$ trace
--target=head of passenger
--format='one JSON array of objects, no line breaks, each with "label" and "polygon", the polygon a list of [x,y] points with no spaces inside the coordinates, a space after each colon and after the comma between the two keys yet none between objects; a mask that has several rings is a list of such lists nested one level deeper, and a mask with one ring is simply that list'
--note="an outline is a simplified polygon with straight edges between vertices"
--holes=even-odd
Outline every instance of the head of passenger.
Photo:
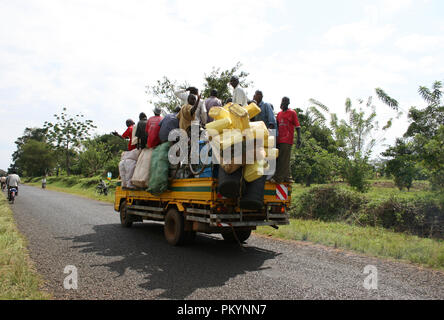
[{"label": "head of passenger", "polygon": [[155,117],[156,116],[160,116],[161,114],[161,109],[157,107],[156,107],[153,112],[154,112]]},{"label": "head of passenger", "polygon": [[189,104],[193,106],[196,104],[197,100],[197,98],[194,94],[190,94],[188,97],[188,104]]},{"label": "head of passenger", "polygon": [[230,80],[230,83],[233,88],[236,88],[239,84],[239,78],[236,76],[232,76]]},{"label": "head of passenger", "polygon": [[281,105],[281,109],[284,111],[288,110],[290,103],[290,99],[288,97],[284,97],[282,100]]},{"label": "head of passenger", "polygon": [[173,111],[174,114],[178,114],[180,112],[181,108],[180,107],[176,107]]},{"label": "head of passenger", "polygon": [[140,112],[139,119],[140,120],[147,120],[147,118],[146,114],[142,112],[141,114]]},{"label": "head of passenger", "polygon": [[210,95],[213,97],[217,97],[218,95],[218,91],[216,89],[212,89]]},{"label": "head of passenger", "polygon": [[259,90],[258,89],[255,93],[255,94],[253,98],[254,102],[255,100],[257,104],[260,104],[261,103],[263,99],[263,95],[261,91]]},{"label": "head of passenger", "polygon": [[129,127],[135,124],[133,120],[132,119],[128,119],[126,122],[126,126]]}]

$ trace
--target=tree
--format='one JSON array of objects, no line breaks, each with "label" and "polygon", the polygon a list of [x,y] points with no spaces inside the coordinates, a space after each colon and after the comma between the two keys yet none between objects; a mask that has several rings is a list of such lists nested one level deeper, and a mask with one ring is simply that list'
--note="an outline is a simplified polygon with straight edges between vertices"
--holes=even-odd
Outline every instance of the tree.
[{"label": "tree", "polygon": [[[365,103],[362,99],[358,99],[358,108],[354,107],[350,98],[347,98],[345,104],[345,112],[348,118],[339,120],[336,114],[332,112],[330,124],[336,141],[339,154],[345,155],[345,160],[341,169],[343,177],[351,186],[361,192],[367,192],[369,184],[367,180],[370,176],[371,169],[369,164],[369,160],[375,145],[381,143],[385,140],[384,135],[387,130],[391,127],[393,119],[390,119],[384,127],[380,129],[377,119],[376,107],[373,104],[373,100],[370,96]],[[326,106],[317,100],[311,99],[311,102],[323,110],[327,109]],[[398,103],[393,99],[386,100],[394,106]],[[377,93],[382,94],[382,90],[377,89]]]},{"label": "tree", "polygon": [[88,140],[83,143],[85,150],[79,154],[79,158],[78,165],[80,173],[88,177],[96,175],[102,171],[105,167],[108,162],[112,157],[112,155],[107,146],[102,142],[95,140]]},{"label": "tree", "polygon": [[386,162],[386,172],[389,174],[394,176],[394,181],[397,187],[402,191],[405,187],[409,191],[418,172],[416,155],[415,157],[413,143],[404,141],[403,139],[397,139],[394,147],[391,147],[385,151],[382,155],[385,157],[391,158]]},{"label": "tree", "polygon": [[54,153],[50,145],[45,142],[39,141],[33,139],[29,139],[21,148],[21,152],[20,156],[15,163],[19,170],[23,175],[31,177],[42,176],[46,175],[50,170],[54,168],[56,162],[56,158],[54,157]]},{"label": "tree", "polygon": [[20,163],[20,159],[22,158],[23,154],[23,148],[30,140],[46,143],[46,136],[47,130],[43,128],[25,128],[23,136],[19,137],[15,142],[17,147],[16,151],[12,155],[12,162],[8,170],[9,172],[16,171],[20,175],[24,175],[25,167],[23,167],[23,163],[24,162]]},{"label": "tree", "polygon": [[90,135],[90,130],[96,128],[92,120],[84,120],[84,115],[78,114],[72,116],[67,113],[67,108],[63,108],[61,115],[53,114],[57,121],[55,123],[47,122],[44,123],[44,129],[46,129],[48,134],[48,141],[54,145],[56,149],[62,153],[64,158],[64,162],[67,174],[70,175],[72,152],[81,145],[82,141],[86,140]]},{"label": "tree", "polygon": [[218,92],[218,97],[223,103],[227,100],[232,97],[229,87],[229,82],[232,76],[237,75],[239,78],[240,85],[244,88],[249,88],[253,83],[246,80],[250,73],[244,71],[240,71],[242,65],[239,61],[233,68],[223,71],[219,68],[214,68],[210,74],[205,74],[205,79],[203,95],[207,99],[210,95],[212,89],[216,89]]},{"label": "tree", "polygon": [[[182,107],[181,102],[174,94],[175,90],[185,89],[191,86],[186,82],[178,84],[180,83],[165,76],[161,80],[157,80],[155,85],[147,85],[145,91],[149,98],[148,102],[161,109],[165,112],[171,112],[178,107]],[[238,62],[233,68],[224,71],[220,71],[220,68],[213,68],[209,75],[204,75],[204,89],[202,93],[202,98],[208,98],[212,89],[217,89],[219,97],[222,101],[224,101],[231,97],[228,85],[230,79],[235,73],[239,77],[240,83],[245,89],[252,84],[246,80],[249,74],[244,71],[240,71],[242,64]]]}]

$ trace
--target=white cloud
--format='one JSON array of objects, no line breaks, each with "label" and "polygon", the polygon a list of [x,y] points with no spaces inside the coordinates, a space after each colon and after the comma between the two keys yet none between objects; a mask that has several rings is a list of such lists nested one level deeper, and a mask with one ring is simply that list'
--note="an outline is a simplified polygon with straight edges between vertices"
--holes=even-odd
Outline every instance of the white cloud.
[{"label": "white cloud", "polygon": [[421,53],[439,50],[444,48],[444,36],[439,35],[427,35],[416,33],[401,37],[396,41],[395,46],[404,51],[417,52]]}]

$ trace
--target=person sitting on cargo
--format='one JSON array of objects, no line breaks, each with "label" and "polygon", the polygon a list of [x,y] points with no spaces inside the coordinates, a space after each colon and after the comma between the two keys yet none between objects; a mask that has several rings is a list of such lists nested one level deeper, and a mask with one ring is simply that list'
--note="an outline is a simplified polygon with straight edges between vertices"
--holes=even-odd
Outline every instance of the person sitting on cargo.
[{"label": "person sitting on cargo", "polygon": [[230,80],[230,84],[233,88],[234,89],[232,102],[239,105],[244,107],[248,105],[248,99],[246,94],[244,90],[240,85],[239,78],[236,76],[232,76]]},{"label": "person sitting on cargo", "polygon": [[161,116],[161,109],[157,107],[154,110],[154,116],[148,119],[146,127],[146,132],[148,137],[147,140],[147,147],[150,148],[154,148],[160,144],[159,133],[160,129],[160,125],[159,125],[163,118]]},{"label": "person sitting on cargo", "polygon": [[147,139],[146,127],[147,121],[148,120],[146,114],[142,112],[139,116],[139,121],[136,126],[133,130],[134,135],[132,139],[134,145],[134,143],[136,143],[137,149],[143,149],[146,147]]},{"label": "person sitting on cargo", "polygon": [[272,108],[270,104],[263,101],[263,93],[259,90],[258,89],[255,93],[254,98],[253,98],[255,102],[261,110],[261,113],[254,117],[251,121],[263,121],[266,125],[268,129],[275,129],[277,128],[276,121]]},{"label": "person sitting on cargo", "polygon": [[[190,87],[184,90],[175,91],[174,93],[177,98],[179,98],[182,104],[183,105],[188,103],[188,97],[191,95],[199,96],[199,90],[194,87]],[[199,120],[200,124],[204,127],[207,122],[207,114],[205,110],[205,105],[203,100],[202,99],[199,103],[198,109],[196,110],[196,114],[195,121]]]},{"label": "person sitting on cargo", "polygon": [[180,111],[177,117],[178,117],[179,121],[179,128],[186,131],[188,134],[192,123],[195,119],[196,115],[196,111],[198,108],[201,98],[200,96],[196,97],[196,95],[190,94],[188,97],[188,103],[183,106]]},{"label": "person sitting on cargo", "polygon": [[170,141],[169,140],[169,136],[170,132],[174,130],[179,128],[179,121],[178,117],[177,117],[181,109],[182,108],[178,107],[174,110],[174,112],[165,116],[159,124],[160,128],[159,135],[160,140],[162,143]]},{"label": "person sitting on cargo", "polygon": [[290,177],[290,162],[292,145],[294,144],[294,130],[296,127],[297,133],[297,148],[299,149],[301,145],[301,128],[296,111],[289,109],[290,100],[287,96],[282,99],[281,107],[282,111],[278,114],[277,119],[278,128],[279,134],[277,142],[279,151],[279,155],[277,161],[275,174],[271,181],[271,182],[280,183],[284,182],[291,183],[293,182]]},{"label": "person sitting on cargo", "polygon": [[132,150],[136,149],[136,146],[132,144],[133,130],[135,123],[132,119],[128,119],[126,122],[127,130],[121,135],[118,134],[117,131],[112,132],[113,135],[125,140],[125,139],[129,139],[128,147],[128,151],[132,151]]},{"label": "person sitting on cargo", "polygon": [[205,106],[207,114],[207,123],[214,121],[209,115],[211,108],[216,107],[221,107],[222,105],[222,103],[220,99],[218,99],[217,94],[218,96],[218,92],[216,89],[212,89],[210,94],[211,96],[207,99],[205,101]]}]

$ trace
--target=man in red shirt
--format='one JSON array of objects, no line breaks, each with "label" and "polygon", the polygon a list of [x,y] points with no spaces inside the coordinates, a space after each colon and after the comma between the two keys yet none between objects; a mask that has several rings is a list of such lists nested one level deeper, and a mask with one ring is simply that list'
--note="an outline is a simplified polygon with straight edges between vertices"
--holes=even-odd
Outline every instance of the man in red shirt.
[{"label": "man in red shirt", "polygon": [[282,111],[278,114],[277,118],[278,134],[278,139],[277,143],[279,151],[279,156],[277,160],[276,172],[271,182],[281,183],[286,182],[291,183],[293,182],[290,177],[290,167],[291,149],[294,142],[294,130],[296,127],[297,135],[297,140],[296,147],[299,149],[301,145],[301,128],[296,111],[289,109],[290,100],[287,96],[282,99],[281,107]]},{"label": "man in red shirt", "polygon": [[160,123],[163,118],[160,116],[161,112],[161,109],[156,107],[154,110],[154,116],[148,119],[146,127],[146,132],[148,136],[147,141],[147,147],[150,148],[154,148],[160,144],[159,132],[160,130]]},{"label": "man in red shirt", "polygon": [[113,134],[113,135],[121,138],[125,140],[125,139],[129,139],[128,150],[129,151],[136,149],[136,145],[132,145],[132,133],[135,123],[133,120],[129,119],[126,121],[127,129],[123,134],[124,135],[119,135],[116,131],[111,133]]}]

